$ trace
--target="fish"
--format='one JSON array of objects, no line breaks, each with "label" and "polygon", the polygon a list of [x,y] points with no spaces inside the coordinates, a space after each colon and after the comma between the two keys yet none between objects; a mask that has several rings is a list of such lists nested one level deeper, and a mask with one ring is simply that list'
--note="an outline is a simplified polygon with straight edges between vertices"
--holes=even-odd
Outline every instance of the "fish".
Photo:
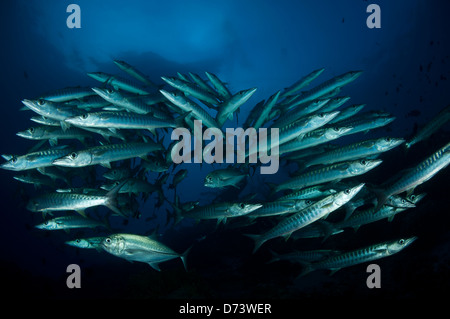
[{"label": "fish", "polygon": [[450,121],[450,104],[444,108],[425,125],[410,139],[405,143],[405,147],[408,149],[415,144],[421,141],[425,140],[441,128],[445,124]]},{"label": "fish", "polygon": [[204,186],[212,188],[222,188],[230,186],[234,187],[239,189],[239,185],[243,179],[247,177],[249,173],[242,172],[241,170],[233,168],[228,168],[222,169],[215,170],[207,174],[204,181]]},{"label": "fish", "polygon": [[153,133],[159,128],[176,128],[184,125],[183,117],[181,117],[176,120],[169,119],[165,120],[157,118],[147,115],[130,112],[123,112],[104,111],[100,112],[85,113],[79,116],[71,117],[65,119],[65,122],[69,123],[74,126],[81,127],[85,127],[102,128],[111,130],[118,129],[141,129],[148,130]]},{"label": "fish", "polygon": [[157,87],[157,85],[149,79],[149,77],[137,69],[126,62],[121,60],[114,60],[113,63],[123,71],[132,77],[140,81],[144,84],[150,87]]},{"label": "fish", "polygon": [[284,98],[290,96],[294,94],[303,88],[308,85],[324,72],[325,68],[321,68],[311,72],[305,76],[300,79],[289,87],[284,89],[284,90],[280,96],[282,98]]},{"label": "fish", "polygon": [[288,214],[295,213],[307,207],[314,203],[314,202],[308,199],[288,199],[284,200],[277,200],[270,202],[262,203],[263,206],[252,212],[246,215],[249,219],[271,216],[275,216]]},{"label": "fish", "polygon": [[382,137],[375,139],[371,139],[346,145],[326,152],[322,154],[316,155],[306,161],[304,164],[307,167],[315,165],[321,165],[334,164],[334,163],[362,158],[366,158],[372,156],[379,155],[384,152],[388,151],[402,144],[405,140],[401,138]]},{"label": "fish", "polygon": [[287,240],[292,233],[328,215],[342,206],[354,197],[363,187],[365,183],[362,183],[354,187],[346,189],[335,194],[330,195],[320,200],[289,217],[282,219],[277,225],[261,235],[249,234],[244,235],[254,240],[255,246],[254,244],[253,254],[266,242],[271,239],[282,236]]},{"label": "fish", "polygon": [[387,257],[402,251],[418,238],[415,236],[408,238],[404,238],[387,241],[362,248],[346,252],[333,256],[321,261],[310,263],[303,262],[304,268],[300,276],[303,276],[314,270],[321,269],[327,269],[331,270],[331,274],[333,274],[337,271],[343,268]]},{"label": "fish", "polygon": [[205,102],[211,105],[217,105],[219,102],[218,98],[214,95],[203,89],[191,83],[175,77],[164,77],[163,75],[162,79],[167,83],[174,88],[203,102]]},{"label": "fish", "polygon": [[32,212],[39,212],[46,213],[60,211],[77,211],[80,215],[85,216],[84,210],[88,208],[99,206],[105,206],[117,214],[123,216],[122,213],[118,207],[116,197],[119,191],[125,183],[123,182],[104,195],[95,195],[67,192],[59,193],[61,192],[49,192],[32,197],[27,204],[26,208]]},{"label": "fish", "polygon": [[232,95],[231,93],[226,86],[224,82],[221,81],[219,77],[215,74],[211,72],[205,71],[205,73],[207,77],[215,89],[217,93],[223,101],[227,101],[227,100],[231,99]]},{"label": "fish", "polygon": [[103,83],[111,86],[116,90],[120,89],[135,94],[146,95],[150,94],[148,91],[140,87],[140,86],[133,82],[123,78],[102,72],[88,72],[87,75],[94,79]]},{"label": "fish", "polygon": [[65,244],[75,247],[85,249],[95,249],[98,251],[104,251],[101,247],[101,243],[105,237],[103,236],[97,236],[99,237],[79,238],[70,241],[66,241]]},{"label": "fish", "polygon": [[39,99],[55,102],[65,102],[73,100],[79,100],[83,98],[91,96],[96,94],[88,87],[66,87],[68,88],[59,89],[52,92],[45,93],[38,98]]},{"label": "fish", "polygon": [[249,214],[262,206],[262,204],[255,203],[237,202],[221,202],[203,206],[197,206],[193,209],[183,213],[182,217],[198,220],[213,219],[217,219],[217,224],[220,224],[222,222],[226,224],[227,218],[233,218]]},{"label": "fish", "polygon": [[343,179],[364,174],[373,169],[382,163],[382,160],[378,159],[371,160],[367,159],[360,159],[356,160],[343,162],[322,167],[315,169],[311,169],[301,174],[275,186],[271,185],[273,193],[288,189],[299,189],[324,183]]},{"label": "fish", "polygon": [[280,91],[277,91],[276,93],[269,97],[269,98],[266,103],[263,104],[261,112],[257,117],[253,126],[254,129],[257,130],[264,125],[272,109],[276,104],[278,100],[280,95]]},{"label": "fish", "polygon": [[0,165],[0,168],[8,170],[19,171],[27,170],[51,166],[53,165],[53,161],[66,155],[73,151],[73,148],[66,145],[62,146],[29,153],[24,155],[12,155],[8,161]]},{"label": "fish", "polygon": [[68,167],[81,167],[99,164],[108,168],[112,167],[109,163],[113,162],[137,157],[144,156],[155,151],[160,151],[164,149],[162,145],[157,143],[148,141],[149,142],[129,142],[114,144],[110,144],[91,147],[77,151],[73,151],[66,155],[55,159],[52,162],[53,165]]},{"label": "fish", "polygon": [[229,99],[219,105],[218,109],[219,109],[216,116],[216,120],[220,129],[223,125],[227,119],[233,119],[233,113],[249,99],[256,92],[257,88],[251,88],[249,89],[240,91],[235,94]]},{"label": "fish", "polygon": [[24,131],[19,131],[16,135],[27,139],[36,140],[48,140],[50,145],[54,146],[58,144],[58,140],[65,139],[76,139],[83,142],[88,138],[92,138],[92,135],[85,131],[75,127],[71,127],[64,130],[60,127],[46,126],[41,126],[37,127],[31,127]]},{"label": "fish", "polygon": [[169,189],[176,189],[179,183],[185,179],[188,173],[188,170],[186,169],[180,169],[174,176],[172,182],[173,183],[169,185]]},{"label": "fish", "polygon": [[396,180],[381,188],[372,188],[377,197],[377,209],[380,209],[389,197],[395,195],[400,194],[407,191],[407,192],[412,193],[417,186],[426,182],[442,170],[446,168],[450,162],[450,142],[439,149],[417,165],[401,172]]},{"label": "fish", "polygon": [[62,216],[47,220],[42,223],[35,226],[36,228],[44,230],[65,230],[83,228],[94,228],[98,227],[109,228],[109,225],[103,222],[90,218],[83,216]]},{"label": "fish", "polygon": [[154,270],[161,271],[159,263],[176,258],[180,258],[181,259],[186,270],[187,271],[186,259],[191,247],[181,254],[176,253],[175,251],[160,242],[146,236],[124,233],[116,233],[105,237],[101,243],[101,247],[107,252],[115,256],[132,262],[135,261],[149,264]]}]

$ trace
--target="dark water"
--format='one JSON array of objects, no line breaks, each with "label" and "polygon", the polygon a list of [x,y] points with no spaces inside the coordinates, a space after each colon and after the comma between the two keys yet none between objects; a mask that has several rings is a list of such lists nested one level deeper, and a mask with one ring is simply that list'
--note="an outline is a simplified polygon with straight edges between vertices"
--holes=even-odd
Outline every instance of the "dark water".
[{"label": "dark water", "polygon": [[[369,29],[366,24],[368,1],[229,1],[219,3],[204,1],[136,1],[126,5],[119,1],[77,1],[81,9],[81,29],[68,29],[66,23],[68,1],[7,1],[1,12],[2,107],[1,154],[22,154],[34,144],[14,134],[31,126],[30,113],[19,111],[21,100],[64,87],[98,85],[85,72],[98,71],[121,74],[111,60],[122,59],[148,74],[153,81],[162,84],[159,76],[180,73],[211,71],[228,83],[231,92],[253,87],[259,88],[239,113],[239,124],[243,123],[251,107],[315,69],[324,67],[325,71],[312,85],[351,70],[364,70],[363,75],[340,92],[351,97],[350,103],[367,103],[366,110],[384,110],[394,115],[397,119],[389,126],[342,140],[342,143],[380,136],[409,137],[449,103],[450,57],[446,1],[377,1],[381,9],[381,29]],[[273,239],[252,255],[253,243],[242,233],[259,233],[271,225],[267,220],[247,228],[216,226],[214,220],[196,224],[186,221],[175,227],[166,221],[167,202],[157,209],[155,194],[140,206],[141,219],[113,220],[125,233],[150,234],[157,228],[162,242],[180,253],[192,245],[188,260],[188,273],[184,270],[180,259],[175,259],[161,264],[161,273],[142,263],[130,263],[106,253],[69,247],[63,242],[78,237],[104,234],[89,230],[66,232],[60,231],[49,232],[34,229],[43,218],[24,209],[28,199],[36,190],[13,179],[14,172],[2,171],[0,177],[2,253],[0,259],[2,288],[13,297],[68,298],[161,298],[165,299],[218,298],[257,298],[274,299],[344,297],[367,298],[375,297],[410,298],[444,293],[449,287],[450,242],[448,197],[449,170],[445,169],[420,187],[428,195],[416,207],[396,216],[392,222],[381,221],[361,227],[356,233],[348,230],[322,243],[320,239],[291,240]],[[377,261],[382,270],[381,289],[367,289],[367,263],[343,269],[332,276],[320,270],[298,279],[302,266],[284,261],[269,264],[270,250],[287,253],[293,249],[332,249],[351,250],[386,240],[417,235],[418,240],[399,254]],[[401,146],[382,155],[383,165],[357,179],[379,185],[402,169],[414,166],[449,141],[449,124],[424,141],[415,145],[407,152]],[[177,191],[182,202],[196,200],[207,202],[214,198],[214,191],[203,186],[203,178],[213,168],[206,165],[182,164],[177,169],[188,168],[188,176],[179,186]],[[253,175],[243,193],[268,194],[263,181],[283,181],[291,168],[282,166],[276,176]],[[82,289],[67,289],[66,266],[77,263],[82,268]],[[237,198],[239,190],[231,189],[222,196],[230,200]],[[164,190],[168,199],[174,198],[166,184]]]}]

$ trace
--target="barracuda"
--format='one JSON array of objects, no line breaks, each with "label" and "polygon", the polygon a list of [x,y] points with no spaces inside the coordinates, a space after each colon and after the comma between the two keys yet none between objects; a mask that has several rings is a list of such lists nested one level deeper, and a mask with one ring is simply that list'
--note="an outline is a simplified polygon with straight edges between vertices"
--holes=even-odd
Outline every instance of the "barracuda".
[{"label": "barracuda", "polygon": [[106,111],[102,112],[83,113],[83,115],[67,118],[65,121],[75,126],[100,128],[115,129],[145,129],[154,132],[155,129],[160,128],[174,128],[184,125],[183,121],[171,120],[163,120],[152,116],[129,112],[121,112]]},{"label": "barracuda", "polygon": [[313,204],[314,202],[308,199],[288,199],[284,200],[278,200],[266,203],[263,203],[263,206],[252,212],[246,216],[252,219],[256,218],[281,215],[295,213]]},{"label": "barracuda", "polygon": [[257,88],[250,88],[252,89],[243,90],[239,92],[234,95],[229,99],[219,105],[219,109],[216,116],[216,120],[220,127],[222,127],[227,118],[232,119],[233,117],[233,113],[241,106],[256,92]]},{"label": "barracuda", "polygon": [[380,154],[380,153],[388,151],[398,146],[404,142],[405,139],[399,138],[381,137],[383,138],[372,139],[354,143],[331,150],[315,156],[304,163],[305,167],[322,164],[325,165],[349,160],[353,160]]},{"label": "barracuda", "polygon": [[255,122],[252,127],[256,129],[254,130],[258,130],[261,126],[263,126],[267,119],[272,109],[277,102],[279,98],[280,94],[280,90],[278,92],[274,94],[268,99],[266,103],[264,103],[261,112],[255,120]]},{"label": "barracuda", "polygon": [[183,254],[179,254],[162,243],[145,236],[136,235],[134,234],[118,233],[105,237],[101,243],[101,247],[107,252],[113,255],[129,261],[135,261],[147,263],[153,268],[160,272],[159,263],[176,258],[180,258],[181,259],[186,270],[187,271],[186,258],[190,248],[187,249]]},{"label": "barracuda", "polygon": [[110,168],[110,162],[111,162],[138,157],[142,157],[154,151],[164,150],[162,145],[152,142],[131,142],[127,143],[113,144],[97,146],[78,151],[72,151],[67,155],[54,160],[53,163],[54,165],[70,167],[81,167],[99,164],[104,166]]},{"label": "barracuda", "polygon": [[202,121],[207,127],[212,128],[218,128],[219,126],[215,119],[205,110],[201,106],[187,98],[184,95],[177,92],[169,92],[164,90],[160,90],[161,94],[167,98],[171,102],[177,106],[182,110],[186,112],[191,112],[191,115],[195,118]]},{"label": "barracuda", "polygon": [[340,121],[329,125],[338,126],[349,126],[353,128],[343,135],[357,134],[355,133],[365,132],[388,125],[397,118],[393,116],[378,116],[375,114],[369,115],[371,114],[362,114],[357,117],[351,117],[345,120]]},{"label": "barracuda", "polygon": [[46,213],[58,211],[74,210],[84,216],[84,210],[88,208],[99,206],[106,206],[117,214],[123,216],[117,205],[116,196],[120,189],[125,184],[122,182],[106,194],[104,195],[92,195],[79,193],[65,192],[61,193],[57,192],[53,193],[47,193],[31,198],[27,205],[27,209],[33,212],[39,212]]},{"label": "barracuda", "polygon": [[109,225],[103,222],[82,216],[60,216],[62,217],[57,217],[46,221],[40,224],[35,226],[36,228],[46,230],[63,230],[83,228],[94,228],[98,227],[109,228]]},{"label": "barracuda", "polygon": [[364,248],[342,253],[319,262],[309,263],[302,263],[306,267],[300,275],[304,275],[314,270],[321,269],[327,269],[331,270],[331,275],[342,268],[347,267],[382,258],[387,257],[399,252],[408,246],[418,238],[416,237],[411,237],[409,238],[389,241],[369,246]]},{"label": "barracuda", "polygon": [[123,71],[132,77],[140,81],[146,85],[150,87],[156,87],[156,84],[151,81],[147,76],[137,69],[126,62],[124,61],[119,60],[115,60],[113,61],[116,66],[117,66]]},{"label": "barracuda", "polygon": [[62,147],[38,151],[19,156],[13,155],[7,162],[2,164],[0,167],[4,169],[16,171],[28,170],[31,169],[52,166],[53,161],[56,159],[66,155],[73,151],[73,148],[65,146]]},{"label": "barracuda", "polygon": [[105,237],[101,236],[99,237],[79,238],[71,241],[67,241],[65,242],[67,245],[79,248],[86,249],[95,249],[99,251],[103,250],[101,249],[101,243]]},{"label": "barracuda", "polygon": [[204,186],[212,188],[221,188],[231,186],[239,189],[238,184],[246,177],[250,175],[239,170],[240,169],[227,168],[225,169],[219,169],[209,173],[205,176]]},{"label": "barracuda", "polygon": [[344,135],[353,128],[350,126],[332,126],[334,127],[319,128],[300,136],[289,142],[280,145],[279,151],[280,155],[285,153],[297,151],[302,150],[328,142],[336,139]]},{"label": "barracuda", "polygon": [[[282,127],[287,125],[301,118],[311,114],[321,109],[330,99],[318,99],[313,101],[306,103],[306,105],[300,105],[293,109],[287,112],[281,116],[275,121],[274,126],[278,127]],[[324,113],[326,112],[321,112]]]},{"label": "barracuda", "polygon": [[284,89],[283,93],[280,96],[280,98],[284,98],[295,94],[304,87],[308,85],[320,75],[322,74],[325,69],[326,68],[322,68],[313,71],[296,82],[289,87]]},{"label": "barracuda", "polygon": [[317,185],[319,186],[314,186],[295,191],[279,198],[279,200],[294,199],[310,199],[319,197],[326,196],[337,193],[337,190],[332,188],[332,186],[324,185]]},{"label": "barracuda", "polygon": [[227,202],[222,202],[220,203],[214,203],[209,205],[203,206],[199,206],[187,212],[183,213],[183,218],[190,218],[199,220],[208,219],[217,219],[217,223],[226,222],[227,218],[231,218],[246,215],[263,206],[260,204],[253,204],[241,202],[237,203]]},{"label": "barracuda", "polygon": [[450,143],[448,143],[416,166],[400,173],[402,176],[382,189],[374,189],[375,193],[377,196],[377,208],[379,209],[386,201],[391,196],[396,195],[406,191],[413,192],[416,187],[424,183],[430,179],[440,171],[447,167],[450,162]]},{"label": "barracuda", "polygon": [[276,192],[287,189],[299,189],[332,181],[336,181],[347,178],[363,174],[371,170],[381,164],[382,160],[371,160],[364,159],[352,161],[344,162],[327,166],[316,169],[312,169],[274,187],[272,191]]},{"label": "barracuda", "polygon": [[19,132],[15,135],[28,139],[35,140],[49,140],[50,145],[52,146],[56,145],[59,139],[77,139],[83,141],[87,138],[92,137],[87,132],[77,128],[73,127],[68,128],[64,131],[61,127],[44,126],[40,127],[30,127],[28,130]]},{"label": "barracuda", "polygon": [[338,122],[346,120],[352,117],[361,111],[366,105],[367,104],[354,104],[342,109],[337,117],[330,121],[329,124],[333,124]]},{"label": "barracuda", "polygon": [[255,241],[255,246],[253,252],[254,254],[262,244],[271,239],[282,236],[287,239],[293,232],[298,230],[326,216],[339,208],[350,200],[360,191],[364,185],[363,183],[356,186],[326,197],[309,206],[297,213],[282,220],[274,227],[262,235],[252,235],[248,234],[246,235]]},{"label": "barracuda", "polygon": [[231,99],[232,95],[224,83],[213,73],[209,72],[205,72],[205,73],[209,80],[212,84],[223,101],[225,101]]},{"label": "barracuda", "polygon": [[46,100],[54,102],[64,102],[72,100],[77,100],[94,95],[96,94],[88,87],[69,87],[67,88],[61,89],[41,95],[39,98],[40,99]]},{"label": "barracuda", "polygon": [[424,126],[420,129],[418,131],[407,143],[405,143],[406,148],[410,148],[413,145],[428,138],[441,127],[450,120],[450,104],[443,109]]},{"label": "barracuda", "polygon": [[140,87],[136,84],[126,79],[109,74],[101,72],[90,72],[86,74],[94,79],[103,83],[111,85],[115,90],[121,89],[125,91],[137,94],[145,95],[149,94],[149,92]]},{"label": "barracuda", "polygon": [[353,81],[361,75],[363,71],[350,71],[326,81],[321,84],[310,90],[305,92],[300,96],[299,101],[304,102],[310,101],[321,97],[326,96],[332,92]]},{"label": "barracuda", "polygon": [[162,79],[171,86],[181,91],[188,95],[192,96],[197,99],[203,102],[213,105],[217,105],[219,102],[217,97],[197,86],[189,82],[173,77],[164,77],[163,75]]}]

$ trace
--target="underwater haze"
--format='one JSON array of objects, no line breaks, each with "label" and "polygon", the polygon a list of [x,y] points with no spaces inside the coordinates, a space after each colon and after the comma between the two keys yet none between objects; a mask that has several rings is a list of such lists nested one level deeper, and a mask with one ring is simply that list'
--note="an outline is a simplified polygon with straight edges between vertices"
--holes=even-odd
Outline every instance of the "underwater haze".
[{"label": "underwater haze", "polygon": [[[110,78],[102,83],[87,73],[104,72],[144,85],[117,66],[113,61],[123,61],[145,74],[155,85],[146,87],[149,95],[161,98],[145,115],[157,117],[160,111],[171,124],[187,113],[159,94],[159,90],[174,91],[186,98],[194,100],[217,121],[216,113],[225,112],[225,128],[246,127],[258,103],[287,88],[316,70],[324,70],[292,96],[300,101],[323,83],[351,71],[363,71],[354,80],[336,85],[313,99],[347,96],[351,98],[336,110],[357,104],[366,104],[360,114],[387,114],[395,119],[382,127],[370,128],[323,144],[337,147],[383,137],[404,139],[403,144],[381,153],[367,155],[366,161],[382,160],[381,164],[357,176],[333,176],[321,182],[300,186],[280,186],[306,171],[331,165],[324,162],[308,167],[282,153],[276,174],[260,174],[259,164],[242,165],[182,163],[157,172],[144,168],[146,157],[138,155],[110,162],[111,167],[135,168],[133,174],[153,186],[162,181],[160,188],[121,196],[137,203],[128,216],[116,215],[108,206],[88,207],[84,213],[103,222],[107,217],[112,228],[78,228],[67,231],[39,229],[34,226],[59,216],[81,216],[74,210],[54,211],[49,214],[30,210],[29,202],[38,196],[62,188],[78,187],[95,188],[107,196],[99,186],[110,182],[102,176],[109,169],[101,165],[78,167],[56,167],[73,182],[51,179],[51,183],[40,187],[14,179],[16,175],[38,170],[16,171],[5,169],[0,170],[2,214],[0,230],[3,245],[0,260],[1,282],[12,298],[63,298],[236,299],[242,298],[277,299],[348,297],[370,298],[375,297],[412,298],[444,294],[449,286],[450,242],[448,144],[450,140],[450,45],[447,1],[365,1],[361,0],[323,1],[302,0],[156,1],[23,1],[4,1],[1,12],[2,64],[1,81],[2,93],[1,155],[22,155],[34,150],[74,145],[77,150],[109,144],[102,136],[92,132],[87,145],[84,141],[59,139],[56,146],[46,142],[36,149],[38,142],[15,134],[39,125],[29,119],[38,114],[21,103],[64,88],[105,88],[129,95],[131,100],[147,96],[113,84]],[[262,236],[303,209],[290,210],[287,214],[252,218],[253,212],[239,211],[242,216],[206,217],[198,209],[215,203],[214,214],[226,203],[266,204],[301,189],[317,185],[339,192],[363,183],[365,191],[372,191],[378,202],[367,202],[353,213],[382,204],[383,196],[427,194],[415,206],[393,217],[346,228],[341,233],[302,239],[299,229],[263,240],[247,235]],[[133,234],[149,238],[173,250],[151,261],[143,257],[117,256],[107,249],[106,240],[98,250],[70,246],[66,242],[82,238],[99,237],[112,240],[112,233]],[[408,247],[394,253],[382,248],[365,259],[327,267],[316,260],[294,260],[285,254],[308,251],[350,252],[384,242],[417,237]],[[117,128],[126,136],[123,140],[112,137],[111,144],[154,141],[163,145],[165,151],[149,153],[167,158],[173,124],[157,128],[157,137],[147,130]],[[174,78],[196,73],[209,85],[218,103],[213,106],[169,84],[161,77]],[[228,100],[204,73],[215,74],[233,96],[243,90],[257,88],[247,101],[231,112],[222,111]],[[206,187],[205,180],[208,175],[225,168],[238,170],[245,176],[223,187]],[[283,128],[276,123],[285,113],[287,122],[297,107],[279,97],[270,116],[261,126]],[[82,288],[67,288],[67,267],[72,264],[80,265]],[[369,288],[366,283],[370,263],[379,265],[381,272],[381,288]],[[325,225],[336,225],[346,218],[343,204],[325,219]],[[120,110],[85,109],[74,115],[100,111],[138,114],[117,104],[105,103]],[[413,171],[424,175],[411,177],[412,185],[397,190],[395,182]],[[404,145],[431,123],[430,133],[408,147]],[[188,174],[174,188],[170,187],[177,172],[183,170]],[[72,19],[70,4],[78,4],[80,15]],[[367,6],[377,3],[380,15],[375,17]],[[327,214],[323,211],[320,220],[300,227],[319,225]],[[80,27],[69,27],[72,21],[80,21]],[[198,201],[187,209],[180,204]],[[81,99],[75,98],[71,101],[80,108]],[[370,28],[372,21],[380,22],[379,27]],[[192,77],[188,77],[190,85],[198,87]],[[302,132],[294,140],[306,139]]]}]

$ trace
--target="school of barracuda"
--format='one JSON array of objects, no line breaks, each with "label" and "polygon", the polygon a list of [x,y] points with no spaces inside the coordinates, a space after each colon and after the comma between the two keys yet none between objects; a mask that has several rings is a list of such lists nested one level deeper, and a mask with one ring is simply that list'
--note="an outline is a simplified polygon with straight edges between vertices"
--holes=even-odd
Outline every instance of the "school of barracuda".
[{"label": "school of barracuda", "polygon": [[[96,249],[130,261],[144,262],[159,271],[159,263],[180,257],[186,269],[186,259],[193,243],[182,253],[174,251],[155,237],[112,230],[110,218],[140,218],[140,199],[146,200],[153,194],[157,194],[157,208],[167,200],[174,212],[159,212],[174,218],[173,228],[183,219],[229,224],[241,219],[242,235],[254,240],[254,252],[279,237],[295,239],[321,237],[325,240],[350,228],[356,228],[384,219],[391,221],[396,214],[415,207],[426,194],[413,192],[416,187],[426,182],[450,164],[450,142],[427,155],[415,166],[406,168],[381,185],[367,187],[363,174],[383,166],[381,154],[402,145],[407,149],[428,138],[450,120],[450,106],[446,107],[408,141],[400,137],[386,136],[343,145],[334,142],[341,137],[376,129],[387,125],[396,119],[391,114],[379,111],[362,112],[365,104],[344,105],[351,97],[338,96],[342,88],[359,77],[363,71],[351,71],[329,79],[308,90],[309,85],[324,72],[324,67],[311,72],[289,87],[279,91],[250,108],[243,128],[280,128],[280,139],[278,144],[280,160],[298,164],[298,171],[279,184],[269,184],[270,194],[261,198],[254,194],[230,201],[221,201],[219,195],[208,204],[201,205],[197,199],[182,204],[176,190],[190,171],[173,162],[171,150],[174,144],[165,145],[163,137],[173,129],[180,127],[192,128],[193,120],[201,120],[206,127],[224,129],[248,102],[258,88],[244,89],[238,92],[231,92],[225,82],[213,73],[207,71],[203,77],[195,73],[162,76],[165,85],[157,85],[136,68],[123,61],[115,60],[115,65],[126,74],[119,75],[94,72],[87,75],[100,82],[97,87],[69,87],[23,101],[24,109],[36,113],[31,119],[36,125],[16,135],[39,142],[24,154],[3,154],[3,169],[17,171],[16,180],[34,185],[38,190],[27,203],[27,210],[42,214],[43,221],[34,227],[47,231],[80,228],[102,228],[106,234],[68,240],[65,244],[84,249]],[[386,257],[399,252],[412,243],[417,237],[394,238],[352,251],[323,250],[297,251],[286,254],[273,253],[272,261],[285,260],[302,264],[303,274],[318,269],[328,269],[334,272],[342,268]],[[222,165],[206,175],[203,185],[192,185],[192,188],[211,187],[218,194],[229,187],[241,189],[249,182],[252,163]],[[271,219],[274,223],[262,233],[248,233],[244,228],[262,219]],[[328,222],[326,217],[340,209],[346,215],[340,222]],[[169,183],[168,188],[175,191],[174,200],[167,198],[163,186]],[[73,178],[81,179],[82,187],[73,187]],[[100,166],[104,167],[101,178],[94,173]],[[105,205],[103,215],[92,208]]]}]

